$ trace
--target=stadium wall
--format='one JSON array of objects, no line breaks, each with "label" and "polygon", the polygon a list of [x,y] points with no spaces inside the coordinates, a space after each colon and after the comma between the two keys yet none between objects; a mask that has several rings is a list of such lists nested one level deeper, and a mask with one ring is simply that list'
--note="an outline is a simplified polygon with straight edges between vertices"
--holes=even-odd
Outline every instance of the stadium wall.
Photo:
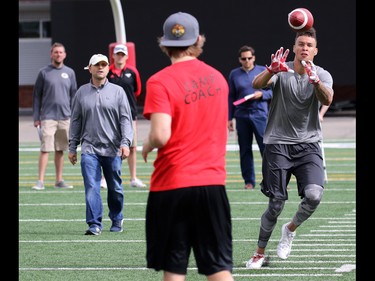
[{"label": "stadium wall", "polygon": [[[276,0],[260,1],[238,0],[234,1],[192,0],[185,2],[178,2],[170,0],[159,1],[139,0],[122,0],[126,37],[127,41],[135,43],[136,55],[136,65],[141,75],[143,86],[142,94],[138,102],[141,107],[144,101],[145,81],[154,73],[170,63],[168,58],[160,50],[157,44],[157,37],[162,35],[162,25],[167,16],[175,12],[182,11],[191,13],[199,20],[201,33],[205,34],[207,39],[201,59],[217,68],[227,77],[231,69],[238,66],[237,53],[239,47],[246,44],[254,47],[256,51],[256,63],[262,65],[269,64],[271,54],[281,47],[292,49],[295,34],[287,24],[287,13],[298,7],[308,8],[314,16],[314,26],[317,31],[319,52],[314,61],[318,65],[330,71],[333,77],[335,94],[334,103],[348,101],[355,104],[356,98],[356,0],[343,1],[339,0],[322,1],[294,0],[282,1]],[[75,69],[79,86],[89,81],[90,75],[83,68],[93,53],[102,53],[108,55],[108,46],[116,40],[113,16],[109,0],[51,0],[52,42],[59,41],[65,45],[68,53],[66,64]],[[293,59],[292,51],[288,59]]]}]

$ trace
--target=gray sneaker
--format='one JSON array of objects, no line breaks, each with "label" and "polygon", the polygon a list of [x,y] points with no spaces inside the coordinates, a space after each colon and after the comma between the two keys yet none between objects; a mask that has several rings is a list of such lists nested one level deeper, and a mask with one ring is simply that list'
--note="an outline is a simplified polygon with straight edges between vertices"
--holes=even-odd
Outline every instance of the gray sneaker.
[{"label": "gray sneaker", "polygon": [[55,185],[55,189],[56,188],[72,189],[74,187],[71,185],[66,184],[64,180],[63,180],[59,182],[58,181]]},{"label": "gray sneaker", "polygon": [[33,186],[32,189],[37,190],[43,190],[45,189],[44,184],[42,181],[38,180],[36,184],[36,185]]}]

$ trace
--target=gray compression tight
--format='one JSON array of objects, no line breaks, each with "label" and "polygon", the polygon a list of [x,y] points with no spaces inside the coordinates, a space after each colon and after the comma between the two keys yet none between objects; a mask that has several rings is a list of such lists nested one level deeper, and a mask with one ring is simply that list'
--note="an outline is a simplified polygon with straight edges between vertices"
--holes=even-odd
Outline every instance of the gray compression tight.
[{"label": "gray compression tight", "polygon": [[[280,215],[283,209],[285,204],[285,200],[279,200],[274,198],[270,198],[267,210],[263,214],[261,218],[261,223],[259,235],[258,240],[258,247],[262,248],[266,248],[268,242],[276,225],[278,216]],[[310,184],[305,187],[305,195],[298,207],[298,209],[294,216],[292,220],[295,225],[298,226],[308,219],[314,212],[320,203],[323,193],[323,189],[320,185]]]}]

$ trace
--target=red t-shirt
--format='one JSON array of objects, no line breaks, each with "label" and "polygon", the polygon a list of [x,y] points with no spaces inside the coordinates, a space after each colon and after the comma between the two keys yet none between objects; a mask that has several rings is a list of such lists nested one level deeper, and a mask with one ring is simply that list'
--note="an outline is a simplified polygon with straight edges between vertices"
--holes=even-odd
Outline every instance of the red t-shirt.
[{"label": "red t-shirt", "polygon": [[162,191],[194,186],[215,185],[225,185],[226,173],[225,163],[227,136],[228,102],[228,95],[229,91],[227,81],[221,73],[212,67],[197,59],[175,63],[161,70],[149,78],[146,84],[146,96],[143,116],[150,120],[150,115],[155,112],[169,114],[172,118],[171,137],[166,145],[158,150],[150,183],[150,191]]}]

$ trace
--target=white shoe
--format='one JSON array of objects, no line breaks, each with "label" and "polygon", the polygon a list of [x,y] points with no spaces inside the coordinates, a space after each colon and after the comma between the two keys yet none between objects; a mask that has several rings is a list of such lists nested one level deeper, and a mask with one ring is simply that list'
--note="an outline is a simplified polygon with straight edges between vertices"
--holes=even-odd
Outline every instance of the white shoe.
[{"label": "white shoe", "polygon": [[38,180],[36,184],[36,185],[33,186],[32,189],[37,190],[43,190],[45,189],[44,184],[42,181]]},{"label": "white shoe", "polygon": [[260,269],[265,262],[265,256],[264,254],[254,253],[253,257],[248,261],[246,263],[246,268],[249,269]]},{"label": "white shoe", "polygon": [[106,181],[104,177],[102,177],[100,185],[102,189],[107,189],[107,185]]},{"label": "white shoe", "polygon": [[145,185],[140,179],[136,178],[133,180],[131,180],[130,185],[132,187],[138,188],[142,188],[146,187],[146,183]]},{"label": "white shoe", "polygon": [[282,233],[281,238],[277,247],[277,254],[279,258],[283,259],[287,259],[291,251],[292,243],[293,240],[296,234],[296,231],[292,232],[291,233],[287,227],[287,225],[290,223],[288,222],[282,226]]}]

